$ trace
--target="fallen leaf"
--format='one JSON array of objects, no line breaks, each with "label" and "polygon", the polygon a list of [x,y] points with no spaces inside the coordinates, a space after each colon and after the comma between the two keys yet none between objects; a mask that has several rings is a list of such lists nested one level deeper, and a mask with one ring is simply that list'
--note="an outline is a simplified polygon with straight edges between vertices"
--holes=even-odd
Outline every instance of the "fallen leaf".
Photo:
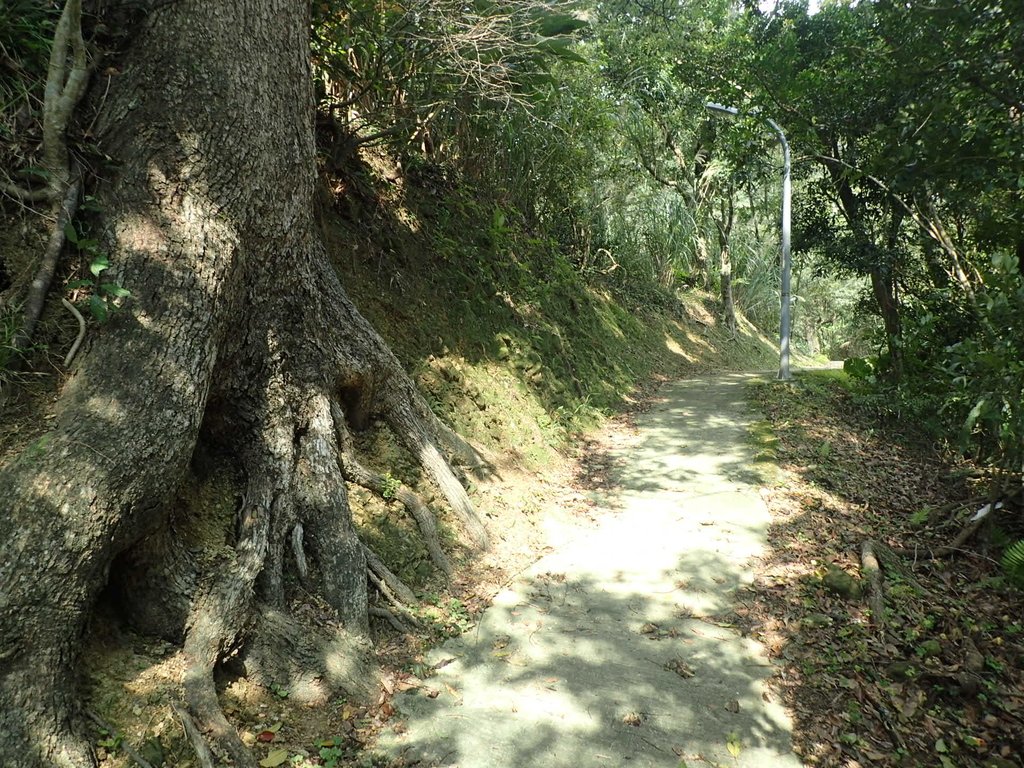
[{"label": "fallen leaf", "polygon": [[728,736],[726,747],[729,752],[734,758],[738,757],[742,750],[742,743],[739,734],[735,732],[731,732]]},{"label": "fallen leaf", "polygon": [[286,762],[288,758],[288,750],[280,749],[271,752],[266,758],[260,761],[259,765],[263,768],[275,768]]},{"label": "fallen leaf", "polygon": [[695,671],[686,662],[679,658],[675,658],[668,661],[665,665],[665,669],[675,673],[685,679],[691,678],[695,675]]},{"label": "fallen leaf", "polygon": [[273,741],[275,737],[275,732],[268,730],[264,730],[257,734],[256,740],[263,743],[268,743]]}]

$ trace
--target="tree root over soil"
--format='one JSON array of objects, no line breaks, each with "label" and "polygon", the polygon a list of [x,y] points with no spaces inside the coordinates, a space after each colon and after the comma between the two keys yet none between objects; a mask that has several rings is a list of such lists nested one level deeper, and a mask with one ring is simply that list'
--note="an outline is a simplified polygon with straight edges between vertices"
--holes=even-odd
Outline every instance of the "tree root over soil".
[{"label": "tree root over soil", "polygon": [[[315,220],[315,155],[306,9],[290,0],[262,0],[255,8],[181,0],[147,15],[131,39],[120,78],[113,81],[96,132],[117,173],[97,190],[102,238],[118,281],[132,292],[126,306],[92,337],[59,397],[50,432],[0,470],[0,735],[0,765],[90,768],[95,764],[77,709],[74,681],[81,635],[100,595],[108,585],[121,613],[137,630],[184,644],[183,703],[175,708],[202,763],[255,768],[256,762],[219,706],[214,670],[237,659],[256,682],[290,685],[312,704],[342,691],[368,699],[376,684],[368,637],[369,614],[391,614],[399,624],[415,622],[415,596],[359,538],[351,518],[346,479],[386,496],[393,490],[356,457],[349,431],[381,419],[441,491],[471,552],[486,548],[490,538],[447,455],[478,461],[472,449],[434,415],[387,345],[351,303],[330,264]],[[414,517],[440,571],[451,572],[430,511],[411,490],[395,493]],[[330,614],[316,627],[300,621],[290,608],[307,594]],[[389,608],[370,605],[368,582],[381,593]]]},{"label": "tree root over soil", "polygon": [[[28,189],[6,181],[0,181],[0,192],[25,202],[50,203],[51,216],[54,222],[48,242],[24,301],[22,324],[12,338],[12,346],[17,353],[24,353],[32,343],[35,328],[42,314],[47,296],[65,243],[67,228],[76,214],[82,186],[82,173],[76,162],[70,159],[67,142],[67,130],[79,102],[85,93],[90,74],[88,55],[81,27],[82,0],[68,0],[57,23],[49,60],[43,107],[43,168],[47,181],[46,186],[38,189]],[[11,393],[0,386],[0,410]],[[17,354],[9,365],[19,365],[22,359]]]}]

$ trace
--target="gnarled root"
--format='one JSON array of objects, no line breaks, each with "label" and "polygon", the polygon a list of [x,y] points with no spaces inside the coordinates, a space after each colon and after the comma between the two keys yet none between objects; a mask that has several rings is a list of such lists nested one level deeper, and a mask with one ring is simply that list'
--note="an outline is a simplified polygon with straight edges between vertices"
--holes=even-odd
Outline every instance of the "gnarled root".
[{"label": "gnarled root", "polygon": [[240,628],[247,626],[255,580],[263,566],[273,510],[281,502],[269,477],[257,476],[250,484],[247,502],[242,511],[239,528],[241,533],[232,561],[221,565],[220,572],[197,598],[189,618],[184,651],[187,666],[184,681],[187,704],[200,730],[207,734],[215,750],[227,754],[238,767],[255,768],[255,760],[242,743],[220,708],[213,677],[214,668],[221,656],[233,643]]},{"label": "gnarled root", "polygon": [[377,691],[377,672],[372,660],[372,647],[367,639],[338,629],[328,624],[317,626],[305,621],[301,622],[281,611],[263,605],[257,610],[251,639],[239,659],[247,679],[268,689],[278,686],[288,691],[290,700],[310,706],[325,705],[339,690],[355,700],[369,700]]},{"label": "gnarled root", "polygon": [[384,417],[393,432],[418,461],[442,492],[477,550],[486,550],[489,546],[489,535],[474,508],[465,489],[455,475],[450,465],[439,450],[433,438],[417,415],[413,403],[420,398],[410,387],[395,387],[384,399]]},{"label": "gnarled root", "polygon": [[202,735],[192,718],[184,706],[176,702],[171,702],[171,708],[178,717],[187,740],[192,746],[201,768],[215,768],[214,756],[204,740]]},{"label": "gnarled root", "polygon": [[397,488],[389,488],[388,483],[383,476],[370,470],[360,463],[356,457],[354,446],[340,405],[332,402],[332,416],[342,456],[342,469],[346,479],[384,497],[392,496],[402,503],[415,521],[422,536],[428,552],[435,566],[447,576],[451,576],[453,571],[451,562],[441,547],[436,521],[434,516],[416,493],[403,484],[399,484]]}]

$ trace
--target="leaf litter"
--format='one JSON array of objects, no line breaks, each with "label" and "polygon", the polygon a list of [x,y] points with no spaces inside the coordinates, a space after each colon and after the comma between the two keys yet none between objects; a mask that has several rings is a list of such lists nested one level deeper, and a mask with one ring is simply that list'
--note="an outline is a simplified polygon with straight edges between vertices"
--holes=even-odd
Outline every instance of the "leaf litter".
[{"label": "leaf litter", "polygon": [[[788,387],[764,383],[752,387],[752,397],[774,431],[773,457],[786,477],[761,493],[773,515],[768,552],[759,562],[754,584],[738,593],[737,621],[762,644],[780,666],[772,682],[794,716],[794,748],[806,765],[843,768],[889,767],[1016,768],[1024,756],[1024,629],[1020,593],[1003,583],[998,564],[998,530],[970,543],[948,560],[930,556],[958,534],[966,515],[939,520],[935,510],[953,510],[979,493],[966,479],[972,473],[962,460],[940,453],[928,439],[910,429],[882,422],[876,413],[837,381],[809,376]],[[845,595],[827,587],[824,578],[839,571],[860,576],[859,550],[866,538],[900,554],[883,559],[885,614],[881,630],[860,597],[862,583]]]}]

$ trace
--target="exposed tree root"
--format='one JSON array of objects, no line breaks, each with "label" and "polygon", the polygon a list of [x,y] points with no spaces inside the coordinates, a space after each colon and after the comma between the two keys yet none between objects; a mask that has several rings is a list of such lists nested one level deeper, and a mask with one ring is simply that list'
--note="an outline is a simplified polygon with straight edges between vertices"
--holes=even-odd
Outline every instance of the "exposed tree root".
[{"label": "exposed tree root", "polygon": [[14,337],[13,346],[18,351],[24,351],[30,345],[66,239],[65,230],[76,213],[81,186],[81,174],[69,159],[66,132],[75,110],[86,89],[90,73],[86,48],[81,30],[82,0],[68,0],[57,23],[48,66],[43,108],[43,167],[47,174],[47,186],[39,190],[29,190],[4,182],[0,191],[26,202],[50,201],[53,205],[54,225],[39,268],[30,286],[25,302],[22,325]]},{"label": "exposed tree root", "polygon": [[438,449],[427,428],[417,414],[412,404],[422,399],[413,389],[410,382],[406,382],[406,386],[402,386],[385,398],[384,418],[402,443],[417,459],[445,496],[476,549],[485,551],[489,546],[489,535],[477,514],[464,488],[452,470],[451,466]]},{"label": "exposed tree root", "polygon": [[[331,411],[331,400],[322,393],[314,393],[306,398],[299,415],[299,439],[294,492],[297,514],[304,527],[303,537],[317,566],[317,590],[334,609],[348,630],[360,635],[368,632],[366,569],[363,548],[351,523],[346,485],[338,460],[339,452]],[[286,533],[286,529],[281,532],[282,543]]]},{"label": "exposed tree root", "polygon": [[215,768],[215,763],[213,755],[203,738],[198,728],[185,708],[181,704],[172,701],[170,705],[172,709],[178,717],[186,737],[193,748],[201,768]]},{"label": "exposed tree root", "polygon": [[271,473],[264,468],[250,483],[247,501],[241,512],[239,539],[231,560],[218,566],[211,582],[198,594],[190,613],[184,647],[186,666],[184,684],[188,708],[215,751],[228,756],[241,768],[255,768],[255,760],[226,718],[219,704],[213,675],[216,664],[233,643],[239,631],[249,624],[248,615],[252,608],[253,586],[265,560],[271,517],[282,502],[281,497],[275,492]]},{"label": "exposed tree root", "polygon": [[[29,288],[24,307],[22,323],[12,340],[12,345],[16,352],[22,353],[30,347],[36,326],[42,314],[48,292],[54,276],[65,241],[65,227],[72,219],[77,209],[80,189],[80,179],[76,178],[67,187],[63,200],[55,206],[56,220],[40,265]],[[21,355],[15,355],[8,363],[9,373],[22,363]],[[1,411],[9,393],[4,391],[5,387],[0,383],[0,409]],[[77,341],[72,351],[65,360],[71,361],[81,341]]]},{"label": "exposed tree root", "polygon": [[413,408],[420,414],[421,419],[436,441],[447,449],[457,459],[456,466],[467,469],[479,479],[485,479],[493,474],[493,462],[478,449],[472,445],[443,421],[437,417],[418,394],[412,401]]},{"label": "exposed tree root", "polygon": [[323,706],[341,691],[355,700],[368,700],[376,694],[377,677],[373,662],[372,646],[367,639],[338,629],[336,625],[301,621],[285,612],[261,605],[256,611],[253,630],[239,658],[245,678],[270,690],[276,686],[288,690],[289,699],[308,706]]},{"label": "exposed tree root", "polygon": [[35,327],[42,313],[45,302],[65,241],[65,228],[74,216],[77,209],[81,184],[79,179],[75,178],[68,185],[62,200],[56,209],[56,220],[40,265],[32,282],[25,302],[22,326],[15,336],[13,344],[20,351],[27,348],[31,342]]},{"label": "exposed tree root", "polygon": [[869,539],[862,542],[860,555],[861,559],[861,572],[867,583],[867,600],[871,615],[872,624],[880,632],[884,633],[885,615],[884,596],[881,567],[875,552],[876,543]]},{"label": "exposed tree root", "polygon": [[391,599],[399,601],[407,606],[414,607],[418,605],[418,601],[411,589],[398,578],[369,547],[364,545],[364,552],[371,577],[376,577],[387,591],[386,595]]},{"label": "exposed tree root", "polygon": [[62,298],[62,303],[68,311],[72,313],[79,325],[79,330],[75,340],[72,346],[66,355],[63,362],[65,367],[69,367],[84,340],[86,331],[86,324],[84,318],[75,306],[65,298]]},{"label": "exposed tree root", "polygon": [[453,571],[452,564],[442,549],[434,516],[416,493],[403,484],[391,488],[385,477],[370,470],[360,463],[356,457],[355,449],[340,406],[336,403],[332,403],[332,415],[342,456],[342,470],[347,480],[368,489],[385,498],[392,496],[401,502],[416,522],[428,552],[435,566],[447,576],[451,576]]},{"label": "exposed tree root", "polygon": [[369,606],[368,610],[371,616],[383,619],[388,622],[391,627],[401,634],[407,634],[411,631],[409,627],[402,623],[390,610],[377,606]]},{"label": "exposed tree root", "polygon": [[297,574],[302,585],[308,587],[309,581],[309,571],[303,544],[303,534],[304,530],[301,523],[296,523],[292,530],[291,541],[293,554],[295,561]]},{"label": "exposed tree root", "polygon": [[[396,611],[406,618],[413,626],[418,627],[422,626],[421,622],[419,621],[409,608],[404,605],[394,594],[389,587],[387,583],[374,573],[368,570],[368,577],[380,593]],[[369,606],[368,609],[375,606]]]}]

